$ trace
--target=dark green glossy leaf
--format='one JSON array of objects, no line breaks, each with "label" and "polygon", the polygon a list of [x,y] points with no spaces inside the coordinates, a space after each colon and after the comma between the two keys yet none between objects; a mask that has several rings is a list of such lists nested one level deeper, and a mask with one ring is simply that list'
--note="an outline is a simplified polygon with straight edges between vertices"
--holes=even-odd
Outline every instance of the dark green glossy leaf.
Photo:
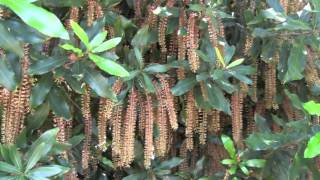
[{"label": "dark green glossy leaf", "polygon": [[14,72],[11,69],[7,63],[6,60],[0,57],[0,85],[4,86],[6,89],[11,90],[11,91],[16,89],[17,85],[17,84]]},{"label": "dark green glossy leaf", "polygon": [[70,109],[65,92],[61,89],[57,87],[53,87],[50,92],[48,96],[49,103],[51,108],[56,116],[60,117],[64,117],[66,119],[70,119],[72,118]]},{"label": "dark green glossy leaf", "polygon": [[23,50],[20,44],[12,34],[1,22],[0,25],[0,47],[4,49],[12,52],[15,53],[21,57],[23,56]]},{"label": "dark green glossy leaf", "polygon": [[176,96],[180,96],[184,94],[194,87],[196,84],[197,83],[196,78],[192,77],[193,78],[187,78],[179,81],[171,90],[172,94]]},{"label": "dark green glossy leaf", "polygon": [[291,31],[304,30],[311,30],[311,27],[307,24],[309,23],[302,22],[304,21],[297,20],[290,18],[288,20],[278,25],[273,29],[278,30],[287,30]]},{"label": "dark green glossy leaf", "polygon": [[40,128],[47,119],[48,116],[50,111],[50,107],[48,101],[40,106],[28,117],[27,122],[27,127],[28,131],[29,131]]},{"label": "dark green glossy leaf", "polygon": [[109,83],[108,84],[108,79],[103,76],[97,71],[90,68],[86,68],[88,69],[85,69],[84,78],[84,80],[99,96],[112,99],[113,101],[117,101],[117,99],[115,93],[113,92],[111,87]]},{"label": "dark green glossy leaf", "polygon": [[248,147],[254,150],[260,151],[261,150],[267,150],[276,149],[281,146],[284,142],[285,140],[282,135],[278,134],[262,133],[253,133],[246,139],[246,143]]},{"label": "dark green glossy leaf", "polygon": [[284,83],[291,82],[289,81],[299,80],[303,78],[303,73],[306,62],[306,54],[305,50],[304,45],[300,44],[294,44],[292,48],[291,47],[290,55],[288,61],[288,69],[284,77]]},{"label": "dark green glossy leaf", "polygon": [[29,173],[31,176],[44,177],[50,177],[65,173],[70,169],[68,168],[63,166],[57,165],[50,165],[48,166],[42,166],[34,169],[29,172]]},{"label": "dark green glossy leaf", "polygon": [[25,169],[25,172],[27,172],[32,168],[35,166],[42,156],[46,154],[45,151],[46,153],[46,149],[45,146],[47,145],[43,142],[41,143],[35,147],[33,151],[29,153],[31,154],[30,155],[27,161],[28,161]]},{"label": "dark green glossy leaf", "polygon": [[0,172],[4,172],[9,173],[17,174],[21,173],[16,167],[5,162],[0,161]]},{"label": "dark green glossy leaf", "polygon": [[147,92],[155,92],[155,89],[152,82],[151,78],[146,73],[142,73],[143,78],[144,86]]},{"label": "dark green glossy leaf", "polygon": [[41,32],[42,33],[51,37],[58,37],[64,39],[69,39],[69,37],[68,33],[58,18],[52,13],[42,8],[35,5],[22,0],[18,0],[14,1],[0,1],[0,4],[2,4],[8,7],[18,15],[25,23]]},{"label": "dark green glossy leaf", "polygon": [[41,152],[40,156],[43,156],[47,154],[51,149],[53,145],[56,141],[56,139],[59,129],[57,128],[52,129],[48,130],[41,135],[37,140],[33,142],[32,146],[31,146],[26,154],[26,157],[31,157],[32,154],[39,145],[44,143],[45,144],[44,148]]},{"label": "dark green glossy leaf", "polygon": [[267,0],[268,5],[276,11],[279,12],[284,12],[283,8],[279,2],[279,0]]},{"label": "dark green glossy leaf", "polygon": [[184,160],[180,158],[176,157],[174,157],[170,159],[162,162],[159,166],[156,167],[159,169],[171,169],[180,165]]},{"label": "dark green glossy leaf", "polygon": [[232,113],[231,112],[230,108],[230,104],[228,100],[226,98],[224,94],[221,89],[214,84],[210,83],[212,84],[207,84],[208,92],[209,104],[214,108],[224,112],[228,114]]},{"label": "dark green glossy leaf", "polygon": [[259,28],[255,28],[252,33],[253,38],[254,37],[258,37],[263,38],[269,37],[274,35],[270,30],[266,29]]},{"label": "dark green glossy leaf", "polygon": [[254,120],[255,118],[255,123],[259,131],[260,132],[267,133],[271,133],[271,131],[267,122],[267,120],[258,114],[255,114]]},{"label": "dark green glossy leaf", "polygon": [[10,147],[9,156],[11,160],[15,166],[19,171],[22,171],[23,169],[22,159],[21,155],[18,151],[16,146],[15,145],[11,145]]},{"label": "dark green glossy leaf", "polygon": [[33,108],[34,108],[42,104],[46,98],[53,84],[52,74],[47,74],[43,76],[41,76],[41,77],[37,84],[32,88],[31,96],[30,99],[30,103]]},{"label": "dark green glossy leaf", "polygon": [[113,163],[112,161],[104,157],[102,159],[102,163],[107,166],[111,168],[114,168]]},{"label": "dark green glossy leaf", "polygon": [[72,144],[73,147],[81,143],[81,141],[83,141],[85,137],[83,134],[79,134],[81,135],[74,136],[67,141],[71,144]]},{"label": "dark green glossy leaf", "polygon": [[46,59],[39,60],[31,64],[28,71],[30,75],[41,75],[51,71],[61,66],[67,62],[69,60],[65,57],[49,57]]},{"label": "dark green glossy leaf", "polygon": [[[39,43],[43,43],[47,38],[46,36],[40,33],[40,32],[33,28],[20,21],[14,20],[5,20],[3,23],[6,27],[10,29],[10,30],[11,35],[14,35],[18,41],[25,43],[35,44]],[[2,23],[1,21],[0,25]],[[15,44],[17,43],[12,43]]]},{"label": "dark green glossy leaf", "polygon": [[158,64],[153,63],[155,64],[149,64],[149,65],[145,67],[144,71],[148,73],[164,73],[168,71],[169,69],[170,68],[166,65]]}]

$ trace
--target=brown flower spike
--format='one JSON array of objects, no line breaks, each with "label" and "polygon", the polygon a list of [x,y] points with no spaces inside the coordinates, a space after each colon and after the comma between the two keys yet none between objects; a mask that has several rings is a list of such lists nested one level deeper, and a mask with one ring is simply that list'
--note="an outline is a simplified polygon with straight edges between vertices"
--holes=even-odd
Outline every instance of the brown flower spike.
[{"label": "brown flower spike", "polygon": [[198,49],[199,45],[199,31],[197,23],[197,19],[198,15],[195,13],[191,13],[189,17],[188,25],[187,30],[188,34],[187,36],[188,54],[188,59],[191,71],[195,73],[199,68],[200,64],[199,56],[197,55],[196,50]]},{"label": "brown flower spike", "polygon": [[148,94],[146,94],[146,115],[145,130],[145,134],[144,153],[144,164],[145,168],[149,169],[151,165],[151,160],[153,156],[154,149],[153,144],[153,129],[154,117],[152,103],[152,99],[150,95]]}]

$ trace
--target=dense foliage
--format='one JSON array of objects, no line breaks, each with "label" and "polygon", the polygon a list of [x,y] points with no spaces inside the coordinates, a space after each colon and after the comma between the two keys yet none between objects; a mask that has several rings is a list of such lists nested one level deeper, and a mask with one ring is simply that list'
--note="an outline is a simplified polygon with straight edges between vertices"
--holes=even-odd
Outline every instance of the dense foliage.
[{"label": "dense foliage", "polygon": [[320,0],[314,0],[92,0],[0,0],[0,110],[1,116],[0,179],[128,179],[280,179],[320,179],[320,160],[317,156],[320,152],[320,104],[316,103],[320,94]]}]

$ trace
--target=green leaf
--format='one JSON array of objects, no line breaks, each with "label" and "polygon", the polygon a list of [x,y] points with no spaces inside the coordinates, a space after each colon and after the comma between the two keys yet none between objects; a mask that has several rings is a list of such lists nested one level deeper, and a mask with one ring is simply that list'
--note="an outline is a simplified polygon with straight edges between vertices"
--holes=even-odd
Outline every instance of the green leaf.
[{"label": "green leaf", "polygon": [[287,21],[286,20],[286,16],[281,13],[275,11],[274,9],[270,8],[271,9],[264,10],[262,11],[262,15],[266,18],[275,20],[281,22]]},{"label": "green leaf", "polygon": [[102,57],[97,55],[91,54],[89,54],[89,58],[101,69],[106,72],[112,75],[123,77],[125,77],[129,76],[129,72],[124,68],[120,65],[113,61]]},{"label": "green leaf", "polygon": [[248,168],[243,165],[241,163],[239,166],[241,170],[244,174],[248,176],[250,173],[248,169],[246,169]]},{"label": "green leaf", "polygon": [[56,57],[52,56],[54,57],[49,57],[45,59],[39,60],[34,63],[31,64],[29,68],[28,73],[31,75],[41,75],[49,72],[63,65],[68,61],[67,57]]},{"label": "green leaf", "polygon": [[249,148],[257,151],[266,150],[270,150],[279,148],[279,147],[286,142],[283,141],[287,141],[283,138],[283,136],[279,134],[261,133],[253,133],[246,139],[246,143]]},{"label": "green leaf", "polygon": [[11,91],[15,90],[17,85],[16,78],[15,79],[15,74],[11,69],[7,63],[5,59],[0,58],[0,85],[4,86],[7,89]]},{"label": "green leaf", "polygon": [[90,68],[86,68],[85,71],[84,76],[84,80],[98,95],[102,97],[109,98],[114,101],[117,101],[117,98],[111,87],[108,82],[108,79],[106,78],[97,71]]},{"label": "green leaf", "polygon": [[58,175],[61,175],[69,171],[69,168],[63,166],[57,165],[50,165],[48,166],[42,166],[34,169],[30,171],[29,172],[28,174],[32,176],[43,177],[50,177]]},{"label": "green leaf", "polygon": [[167,72],[170,68],[166,65],[153,63],[154,64],[150,64],[144,68],[144,71],[148,73],[163,73]]},{"label": "green leaf", "polygon": [[107,166],[111,168],[114,168],[113,163],[112,161],[104,157],[102,159],[102,163]]},{"label": "green leaf", "polygon": [[224,49],[224,62],[225,64],[229,64],[229,63],[234,55],[235,54],[235,50],[236,50],[235,46],[229,46],[226,42]]},{"label": "green leaf", "polygon": [[72,29],[77,36],[86,47],[89,48],[90,46],[89,42],[89,38],[85,31],[81,27],[78,23],[71,20],[70,24]]},{"label": "green leaf", "polygon": [[209,104],[214,108],[218,110],[222,111],[228,114],[231,114],[230,105],[229,101],[226,98],[224,94],[221,89],[214,84],[212,83],[206,83],[206,84],[208,91]]},{"label": "green leaf", "polygon": [[313,101],[308,101],[308,102],[303,104],[303,108],[311,115],[315,115],[320,116],[320,104],[315,102],[316,101],[311,100]]},{"label": "green leaf", "polygon": [[274,35],[270,30],[261,28],[255,28],[252,33],[253,38],[254,37],[258,37],[263,38],[269,37]]},{"label": "green leaf", "polygon": [[35,150],[39,145],[44,143],[45,145],[43,151],[40,152],[43,153],[39,156],[45,156],[51,149],[53,145],[56,141],[57,133],[58,135],[59,128],[54,128],[49,130],[48,130],[41,135],[32,145],[29,149],[26,155],[26,157],[30,157]]},{"label": "green leaf", "polygon": [[21,155],[18,151],[16,146],[15,145],[11,145],[10,148],[9,155],[11,160],[15,166],[19,171],[21,171],[23,167],[22,163],[22,159]]},{"label": "green leaf", "polygon": [[278,12],[284,12],[283,8],[279,2],[279,0],[267,0],[268,5],[272,8]]},{"label": "green leaf", "polygon": [[20,174],[21,172],[14,166],[2,161],[0,161],[0,172],[3,172],[16,174]]},{"label": "green leaf", "polygon": [[58,17],[57,17],[52,13],[44,9],[33,4],[27,2],[23,0],[19,0],[11,1],[13,0],[9,0],[5,1],[2,1],[2,4],[6,6],[16,13],[25,23],[41,32],[42,33],[51,37],[59,37],[59,38],[68,40],[69,36],[67,31],[64,27],[60,21]]},{"label": "green leaf", "polygon": [[81,49],[75,47],[71,44],[66,43],[66,44],[61,45],[60,47],[68,51],[71,51],[75,53],[80,56],[84,55],[83,54]]},{"label": "green leaf", "polygon": [[85,136],[82,134],[74,136],[68,140],[68,144],[69,142],[73,147],[78,145],[79,144],[84,140]]},{"label": "green leaf", "polygon": [[21,58],[23,55],[23,50],[19,42],[13,34],[5,27],[0,22],[0,47],[4,49],[12,52],[20,56]]},{"label": "green leaf", "polygon": [[236,150],[233,142],[230,137],[226,136],[227,135],[222,135],[221,138],[223,144],[225,149],[226,149],[229,155],[232,159],[236,159]]},{"label": "green leaf", "polygon": [[207,62],[214,62],[214,60],[212,59],[210,60],[209,56],[208,56],[203,52],[199,50],[196,50],[197,55],[204,61]]},{"label": "green leaf", "polygon": [[254,116],[255,123],[259,132],[267,133],[271,133],[271,131],[269,127],[269,123],[268,125],[267,120],[263,117],[256,113]]},{"label": "green leaf", "polygon": [[310,138],[310,140],[309,140],[306,148],[304,152],[304,158],[313,158],[319,155],[320,153],[320,133],[317,133],[317,134]]},{"label": "green leaf", "polygon": [[229,69],[239,65],[242,64],[245,59],[243,58],[239,59],[238,59],[230,63],[226,68],[227,69]]},{"label": "green leaf", "polygon": [[297,20],[290,18],[288,20],[278,25],[273,29],[278,30],[287,30],[291,31],[304,30],[304,31],[311,30],[311,27],[307,24],[309,23],[302,22],[304,21]]},{"label": "green leaf", "polygon": [[27,122],[27,127],[28,131],[29,131],[40,128],[47,119],[48,116],[50,111],[50,107],[48,101],[40,106],[28,117]]},{"label": "green leaf", "polygon": [[220,162],[224,165],[232,165],[238,163],[233,159],[225,159]]},{"label": "green leaf", "polygon": [[246,166],[250,167],[263,168],[265,166],[266,160],[262,159],[251,159],[249,160],[248,160],[245,162]]},{"label": "green leaf", "polygon": [[187,78],[179,81],[171,90],[172,94],[176,96],[180,96],[184,94],[194,87],[197,83],[196,78],[192,77],[188,78]]},{"label": "green leaf", "polygon": [[215,51],[218,59],[219,61],[223,66],[224,68],[225,66],[225,64],[224,59],[218,47],[215,47]]},{"label": "green leaf", "polygon": [[46,150],[45,146],[47,145],[43,142],[42,143],[35,147],[27,161],[28,161],[25,169],[25,172],[27,172],[35,166],[42,156]]},{"label": "green leaf", "polygon": [[141,48],[147,46],[150,42],[151,37],[151,33],[149,31],[149,27],[147,26],[143,26],[145,27],[140,28],[133,38],[131,42],[132,46],[139,48]]},{"label": "green leaf", "polygon": [[155,92],[155,89],[152,82],[151,78],[146,73],[142,73],[144,85],[147,92],[151,92],[151,93]]},{"label": "green leaf", "polygon": [[117,37],[112,39],[111,39],[104,42],[100,45],[92,50],[93,53],[98,53],[106,51],[111,49],[115,47],[120,43],[122,38],[121,37]]},{"label": "green leaf", "polygon": [[294,44],[292,48],[291,47],[290,55],[288,61],[288,69],[284,77],[284,83],[291,82],[289,81],[299,80],[303,78],[304,78],[303,73],[306,62],[306,52],[303,44]]},{"label": "green leaf", "polygon": [[52,74],[47,74],[42,76],[41,75],[40,79],[37,84],[33,87],[31,92],[30,103],[33,108],[34,108],[42,104],[46,98],[53,84]]},{"label": "green leaf", "polygon": [[184,160],[182,158],[174,157],[170,159],[162,162],[158,167],[157,165],[157,169],[171,169],[180,165]]},{"label": "green leaf", "polygon": [[101,32],[94,37],[90,42],[90,47],[93,48],[97,47],[97,46],[101,45],[106,38],[108,33],[106,32],[108,31],[104,31],[102,32]]},{"label": "green leaf", "polygon": [[202,156],[196,163],[196,164],[195,168],[194,168],[192,173],[194,177],[198,177],[202,170],[203,171],[204,169],[206,164],[206,160],[205,156]]},{"label": "green leaf", "polygon": [[56,116],[60,117],[64,117],[66,119],[70,119],[72,118],[71,113],[71,111],[68,103],[66,99],[68,99],[67,98],[64,91],[63,93],[63,90],[57,87],[53,87],[50,92],[48,96],[49,103],[51,108]]}]

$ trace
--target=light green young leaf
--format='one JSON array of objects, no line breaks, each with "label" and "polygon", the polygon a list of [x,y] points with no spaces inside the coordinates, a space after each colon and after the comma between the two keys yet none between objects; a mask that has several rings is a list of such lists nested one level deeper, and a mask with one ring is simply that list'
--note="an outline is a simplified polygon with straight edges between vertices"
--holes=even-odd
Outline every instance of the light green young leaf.
[{"label": "light green young leaf", "polygon": [[225,159],[220,162],[224,165],[229,165],[236,164],[236,161],[233,159]]},{"label": "light green young leaf", "polygon": [[307,147],[304,152],[304,158],[314,158],[314,157],[319,155],[320,153],[320,133],[317,133],[317,134],[310,138],[309,143],[308,141]]},{"label": "light green young leaf", "polygon": [[76,47],[75,47],[71,44],[66,43],[66,44],[61,45],[60,47],[68,51],[71,51],[77,54],[78,55],[82,56],[83,55],[82,50]]},{"label": "light green young leaf", "polygon": [[42,142],[42,143],[35,147],[34,151],[31,154],[31,155],[28,160],[26,167],[25,172],[27,172],[36,165],[37,162],[39,161],[43,154],[46,148],[44,147],[46,146],[45,142]]},{"label": "light green young leaf", "polygon": [[310,101],[306,103],[303,104],[303,108],[311,115],[315,115],[320,116],[320,103],[316,103],[316,102],[312,100],[313,101]]},{"label": "light green young leaf", "polygon": [[16,13],[25,23],[41,32],[42,33],[51,37],[59,37],[59,38],[68,40],[69,39],[69,35],[67,31],[62,24],[58,17],[52,13],[42,8],[28,2],[24,0],[5,0],[7,1],[1,0],[0,4],[6,6]]},{"label": "light green young leaf", "polygon": [[88,36],[84,30],[79,24],[71,20],[71,24],[70,22],[71,27],[74,32],[84,45],[88,48],[90,47],[89,41],[89,37]]},{"label": "light green young leaf", "polygon": [[89,58],[101,69],[106,72],[112,75],[123,77],[125,77],[129,76],[129,72],[124,68],[120,65],[113,61],[108,59],[106,59],[100,56],[92,54],[89,54]]},{"label": "light green young leaf", "polygon": [[101,45],[106,38],[107,34],[108,34],[107,31],[102,31],[104,32],[101,32],[94,37],[90,42],[90,47],[93,48],[97,47],[97,46]]},{"label": "light green young leaf", "polygon": [[230,69],[231,68],[239,65],[242,64],[245,59],[243,58],[239,59],[238,59],[230,63],[226,68],[226,69]]},{"label": "light green young leaf", "polygon": [[222,135],[221,138],[223,144],[225,149],[226,149],[229,154],[229,156],[233,159],[237,158],[236,157],[236,150],[233,142],[230,137],[226,136],[227,135]]},{"label": "light green young leaf", "polygon": [[106,51],[111,49],[115,47],[120,43],[122,38],[121,37],[117,37],[106,41],[97,47],[92,50],[93,53],[98,53]]},{"label": "light green young leaf", "polygon": [[246,166],[245,166],[242,164],[240,164],[240,168],[242,172],[246,175],[249,175],[250,173]]},{"label": "light green young leaf", "polygon": [[245,162],[246,166],[250,167],[263,168],[265,166],[266,160],[262,159],[251,159],[249,160],[248,160]]}]

